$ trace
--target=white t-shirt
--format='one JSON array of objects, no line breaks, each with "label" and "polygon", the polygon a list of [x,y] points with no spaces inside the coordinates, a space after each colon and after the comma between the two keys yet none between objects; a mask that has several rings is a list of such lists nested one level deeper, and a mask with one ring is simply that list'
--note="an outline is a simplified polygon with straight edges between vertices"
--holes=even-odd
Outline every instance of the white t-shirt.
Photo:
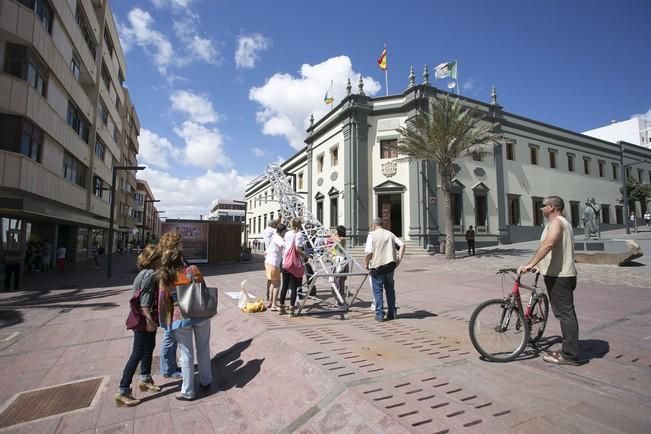
[{"label": "white t-shirt", "polygon": [[284,240],[285,244],[285,249],[289,248],[294,240],[296,240],[296,246],[303,249],[305,244],[305,238],[302,232],[297,232],[293,230],[289,230],[291,231],[286,232]]},{"label": "white t-shirt", "polygon": [[269,264],[275,267],[279,267],[282,261],[283,254],[285,245],[282,237],[276,233],[274,233],[270,240],[269,244],[266,249],[265,258],[265,263]]},{"label": "white t-shirt", "polygon": [[269,244],[274,234],[276,234],[276,229],[273,228],[269,226],[268,226],[264,229],[263,234],[263,239],[265,247],[265,249],[269,249]]},{"label": "white t-shirt", "polygon": [[65,247],[59,247],[56,252],[56,258],[59,259],[65,259],[67,250]]}]

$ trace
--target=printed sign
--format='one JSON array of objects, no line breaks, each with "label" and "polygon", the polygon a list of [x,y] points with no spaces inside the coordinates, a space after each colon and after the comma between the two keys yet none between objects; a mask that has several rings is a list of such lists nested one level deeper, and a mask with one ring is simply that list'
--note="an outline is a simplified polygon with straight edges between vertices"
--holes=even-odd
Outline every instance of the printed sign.
[{"label": "printed sign", "polygon": [[208,223],[200,222],[166,222],[161,224],[161,234],[175,231],[179,232],[182,236],[183,253],[186,260],[191,263],[208,263]]}]

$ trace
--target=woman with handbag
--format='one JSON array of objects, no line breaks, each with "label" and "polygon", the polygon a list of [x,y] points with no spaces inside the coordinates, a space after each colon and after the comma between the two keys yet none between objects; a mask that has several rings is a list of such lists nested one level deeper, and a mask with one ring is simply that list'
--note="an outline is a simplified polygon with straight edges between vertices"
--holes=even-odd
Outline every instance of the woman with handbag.
[{"label": "woman with handbag", "polygon": [[153,381],[151,374],[152,357],[156,341],[156,332],[158,325],[157,299],[158,295],[158,284],[154,270],[157,265],[153,255],[154,246],[147,246],[137,258],[137,264],[140,271],[133,283],[133,295],[130,302],[131,310],[127,319],[127,327],[134,332],[133,346],[131,354],[124,369],[119,388],[119,392],[115,397],[116,406],[135,406],[142,402],[133,396],[131,388],[131,383],[137,367],[140,362],[140,379],[138,384],[141,391],[157,392],[161,390]]},{"label": "woman with handbag", "polygon": [[183,380],[180,393],[175,396],[176,400],[190,401],[195,398],[194,375],[194,352],[193,337],[196,342],[200,384],[203,389],[209,389],[213,379],[210,355],[210,341],[211,323],[210,318],[189,318],[183,314],[179,305],[179,299],[177,289],[192,282],[205,283],[202,274],[195,265],[185,267],[181,245],[182,237],[178,232],[170,232],[162,235],[158,246],[161,264],[158,272],[159,278],[159,315],[161,327],[170,330],[180,349],[180,365]]},{"label": "woman with handbag", "polygon": [[286,232],[284,239],[285,244],[282,267],[283,281],[280,297],[280,315],[286,314],[285,301],[288,289],[291,289],[290,307],[289,311],[290,317],[294,317],[295,306],[297,298],[297,291],[301,286],[304,273],[304,269],[303,260],[309,259],[303,250],[305,241],[302,232],[300,231],[301,223],[301,218],[293,218],[291,222],[291,229]]}]

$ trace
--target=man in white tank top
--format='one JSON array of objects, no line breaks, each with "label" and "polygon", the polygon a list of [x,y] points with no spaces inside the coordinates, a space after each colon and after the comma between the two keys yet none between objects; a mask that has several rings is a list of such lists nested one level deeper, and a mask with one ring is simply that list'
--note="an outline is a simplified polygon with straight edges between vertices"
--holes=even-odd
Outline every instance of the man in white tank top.
[{"label": "man in white tank top", "polygon": [[562,337],[562,351],[550,351],[542,357],[544,361],[561,365],[579,365],[579,347],[578,342],[579,330],[574,305],[573,292],[576,288],[577,274],[574,262],[574,235],[571,225],[563,215],[564,203],[559,196],[548,196],[543,201],[541,210],[544,216],[549,221],[542,234],[540,246],[530,261],[518,268],[518,273],[526,273],[536,267],[544,277],[553,313],[560,321]]}]

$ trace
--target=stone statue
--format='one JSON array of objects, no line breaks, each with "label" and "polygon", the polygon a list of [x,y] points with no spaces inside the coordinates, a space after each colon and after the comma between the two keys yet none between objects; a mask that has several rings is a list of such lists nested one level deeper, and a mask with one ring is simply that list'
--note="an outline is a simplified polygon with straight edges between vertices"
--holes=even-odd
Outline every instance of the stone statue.
[{"label": "stone statue", "polygon": [[583,215],[582,220],[584,225],[585,235],[585,239],[589,239],[593,238],[600,239],[599,224],[599,217],[600,207],[596,203],[594,198],[591,197],[586,200],[586,204],[583,210]]}]

